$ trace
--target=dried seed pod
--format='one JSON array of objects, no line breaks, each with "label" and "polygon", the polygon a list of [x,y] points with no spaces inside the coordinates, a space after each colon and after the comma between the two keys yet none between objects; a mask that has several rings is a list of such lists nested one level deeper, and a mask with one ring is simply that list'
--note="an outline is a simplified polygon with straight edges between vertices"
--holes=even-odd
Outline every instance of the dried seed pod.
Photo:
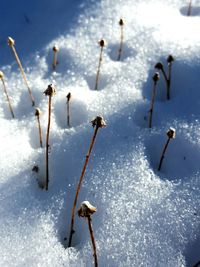
[{"label": "dried seed pod", "polygon": [[2,71],[0,71],[0,79],[3,79],[4,77],[4,75]]},{"label": "dried seed pod", "polygon": [[104,47],[106,44],[105,40],[103,39],[102,38],[99,42],[100,47]]},{"label": "dried seed pod", "polygon": [[157,71],[152,78],[154,82],[157,82],[159,79],[159,73]]},{"label": "dried seed pod", "polygon": [[95,212],[96,212],[97,208],[92,205],[91,205],[89,201],[83,201],[81,204],[80,209],[79,207],[78,213],[79,217],[87,217],[91,215]]},{"label": "dried seed pod", "polygon": [[53,50],[54,52],[58,52],[59,50],[58,46],[56,44],[54,47],[53,45]]},{"label": "dried seed pod", "polygon": [[170,139],[174,139],[176,136],[176,130],[174,128],[170,127],[171,128],[167,131],[167,135]]},{"label": "dried seed pod", "polygon": [[39,172],[39,168],[38,165],[34,165],[32,169],[32,171],[38,173]]},{"label": "dried seed pod", "polygon": [[167,59],[167,61],[169,64],[173,62],[174,61],[174,57],[171,55],[169,55]]},{"label": "dried seed pod", "polygon": [[8,45],[10,46],[14,46],[15,44],[15,40],[13,38],[9,37],[8,36],[7,42],[8,40]]},{"label": "dried seed pod", "polygon": [[68,102],[69,100],[70,102],[71,97],[71,93],[69,92],[66,97]]},{"label": "dried seed pod", "polygon": [[124,20],[121,18],[119,21],[119,25],[122,26],[124,25]]},{"label": "dried seed pod", "polygon": [[38,108],[36,108],[35,111],[35,116],[40,116],[41,112],[42,111]]},{"label": "dried seed pod", "polygon": [[161,62],[157,62],[159,63],[156,63],[155,68],[161,70],[163,69],[163,64]]},{"label": "dried seed pod", "polygon": [[50,86],[49,84],[47,88],[43,93],[47,96],[52,96],[56,94],[56,90],[54,86],[52,85],[54,84],[50,84]]},{"label": "dried seed pod", "polygon": [[98,116],[96,118],[91,121],[93,127],[97,126],[95,127],[100,128],[106,127],[106,123],[103,118],[104,117]]}]

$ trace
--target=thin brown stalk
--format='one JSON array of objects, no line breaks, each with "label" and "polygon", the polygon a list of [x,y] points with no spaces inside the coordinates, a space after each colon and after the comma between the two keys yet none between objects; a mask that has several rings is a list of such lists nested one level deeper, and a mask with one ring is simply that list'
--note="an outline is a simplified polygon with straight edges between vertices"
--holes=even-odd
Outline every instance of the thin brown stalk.
[{"label": "thin brown stalk", "polygon": [[187,16],[190,16],[191,14],[192,4],[192,0],[190,0],[189,3],[188,7]]},{"label": "thin brown stalk", "polygon": [[11,104],[10,99],[8,94],[6,85],[4,80],[4,76],[3,72],[0,72],[0,78],[2,82],[5,95],[6,95],[6,97],[9,107],[12,117],[13,119],[15,117],[14,114]]},{"label": "thin brown stalk", "polygon": [[41,112],[39,108],[38,107],[35,111],[35,115],[37,119],[38,124],[39,136],[40,146],[42,149],[43,145],[42,138],[42,133],[40,121],[40,116]]},{"label": "thin brown stalk", "polygon": [[92,243],[93,250],[94,264],[95,267],[98,267],[98,262],[97,258],[96,245],[95,241],[94,234],[92,226],[92,220],[90,215],[87,216],[88,221],[88,225],[91,239]]},{"label": "thin brown stalk", "polygon": [[172,74],[171,76],[172,68],[172,63],[174,60],[173,56],[171,55],[169,55],[167,59],[168,65],[168,79],[167,94],[167,98],[169,101],[170,97],[170,92],[171,82],[171,78]]},{"label": "thin brown stalk", "polygon": [[122,52],[123,45],[124,33],[123,34],[124,23],[123,19],[120,19],[119,23],[120,27],[120,45],[118,53],[118,57],[117,60],[120,61],[121,60]]},{"label": "thin brown stalk", "polygon": [[59,50],[60,49],[56,46],[54,46],[53,49],[53,62],[52,67],[53,65],[53,69],[54,71],[58,63],[57,58],[57,54]]},{"label": "thin brown stalk", "polygon": [[44,92],[45,95],[49,97],[48,106],[48,121],[46,137],[46,178],[45,189],[48,190],[49,178],[49,145],[50,147],[49,142],[50,129],[51,119],[51,105],[52,97],[55,93],[55,89],[51,83],[46,90]]},{"label": "thin brown stalk", "polygon": [[21,72],[23,78],[26,86],[27,86],[28,91],[32,102],[32,106],[36,105],[35,104],[35,101],[33,96],[32,93],[31,89],[28,83],[28,81],[26,77],[25,73],[20,60],[16,51],[15,46],[14,48],[15,41],[10,37],[8,37],[8,43],[12,50],[16,60]]},{"label": "thin brown stalk", "polygon": [[155,73],[153,77],[152,76],[153,81],[153,85],[152,96],[150,108],[149,113],[149,128],[153,127],[152,126],[152,122],[153,112],[155,99],[156,93],[156,88],[157,82],[159,79],[159,73]]},{"label": "thin brown stalk", "polygon": [[70,129],[70,105],[71,93],[67,93],[69,94],[66,96],[67,100],[67,125]]},{"label": "thin brown stalk", "polygon": [[104,41],[103,39],[99,41],[100,49],[100,53],[98,66],[97,70],[96,79],[95,86],[95,90],[98,90],[98,86],[99,80],[100,70],[103,57],[102,59],[103,51],[103,49],[105,45],[105,39]]},{"label": "thin brown stalk", "polygon": [[81,204],[81,206],[78,211],[78,215],[81,217],[83,217],[87,218],[88,224],[90,235],[91,240],[92,244],[93,253],[94,261],[94,266],[97,267],[98,267],[98,263],[97,254],[96,244],[94,236],[94,231],[93,231],[91,215],[96,212],[97,209],[88,202],[90,201],[83,201]]},{"label": "thin brown stalk", "polygon": [[163,161],[165,156],[166,151],[170,141],[170,139],[174,139],[175,137],[175,129],[171,128],[170,128],[167,133],[168,138],[163,150],[161,156],[159,164],[158,171],[160,171],[162,166]]},{"label": "thin brown stalk", "polygon": [[95,141],[97,135],[98,129],[106,126],[106,125],[102,117],[97,116],[92,122],[92,124],[94,128],[94,132],[90,145],[85,161],[80,177],[77,187],[75,196],[72,209],[71,221],[70,228],[70,232],[69,236],[68,247],[71,247],[72,239],[73,235],[75,231],[74,230],[75,212],[77,204],[77,202],[81,187],[84,176],[89,160],[91,154]]}]

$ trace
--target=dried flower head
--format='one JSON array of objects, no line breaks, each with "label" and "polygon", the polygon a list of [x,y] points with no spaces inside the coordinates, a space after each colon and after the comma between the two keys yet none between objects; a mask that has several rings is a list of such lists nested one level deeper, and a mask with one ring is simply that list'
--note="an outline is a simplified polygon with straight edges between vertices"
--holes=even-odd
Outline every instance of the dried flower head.
[{"label": "dried flower head", "polygon": [[176,130],[174,128],[170,127],[170,128],[167,132],[167,136],[172,139],[174,139],[176,136]]},{"label": "dried flower head", "polygon": [[41,112],[42,111],[38,108],[36,108],[35,111],[35,116],[40,116]]},{"label": "dried flower head", "polygon": [[8,36],[8,41],[7,39],[8,43],[9,46],[14,46],[15,44],[15,40],[13,38],[9,37]]},{"label": "dried flower head", "polygon": [[106,123],[103,118],[104,117],[98,116],[93,120],[91,122],[93,127],[97,126],[95,127],[100,128],[106,127]]},{"label": "dried flower head", "polygon": [[56,44],[54,47],[53,45],[53,50],[54,52],[58,52],[59,50],[58,46]]},{"label": "dried flower head", "polygon": [[56,94],[56,90],[54,86],[51,84],[50,85],[49,84],[47,88],[43,93],[47,96],[52,96]]},{"label": "dried flower head", "polygon": [[106,44],[105,40],[103,39],[102,38],[99,42],[100,47],[104,47]]},{"label": "dried flower head", "polygon": [[32,169],[32,171],[38,173],[39,172],[39,168],[38,165],[34,165]]},{"label": "dried flower head", "polygon": [[167,59],[167,62],[170,63],[174,61],[174,57],[171,55],[169,55]]},{"label": "dried flower head", "polygon": [[92,205],[91,205],[89,201],[83,201],[81,204],[81,205],[78,211],[78,216],[81,217],[87,217],[91,215],[95,212],[96,212],[97,208]]},{"label": "dried flower head", "polygon": [[0,79],[3,79],[4,77],[4,75],[2,71],[0,71]]},{"label": "dried flower head", "polygon": [[124,20],[121,18],[119,21],[119,25],[122,26],[124,25]]},{"label": "dried flower head", "polygon": [[71,97],[71,93],[69,92],[66,97],[68,102],[69,100],[70,102]]},{"label": "dried flower head", "polygon": [[163,64],[161,62],[157,62],[159,63],[156,63],[155,68],[160,70],[163,69]]},{"label": "dried flower head", "polygon": [[157,82],[158,81],[160,77],[159,78],[159,73],[157,71],[153,76],[152,78],[154,82]]}]

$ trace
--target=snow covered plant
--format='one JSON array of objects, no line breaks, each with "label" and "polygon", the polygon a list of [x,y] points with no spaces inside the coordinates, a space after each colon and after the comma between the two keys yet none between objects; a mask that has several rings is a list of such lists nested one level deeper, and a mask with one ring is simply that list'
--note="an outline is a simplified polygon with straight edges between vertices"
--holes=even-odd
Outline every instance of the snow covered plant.
[{"label": "snow covered plant", "polygon": [[162,170],[161,169],[162,163],[165,156],[165,153],[169,144],[170,140],[170,139],[174,139],[176,135],[176,131],[175,129],[170,127],[170,128],[167,132],[167,134],[168,138],[163,150],[161,156],[159,164],[158,171]]},{"label": "snow covered plant", "polygon": [[53,85],[51,83],[44,92],[45,95],[49,97],[48,106],[48,121],[46,137],[46,178],[45,189],[48,190],[49,178],[49,137],[50,131],[51,115],[51,104],[52,96],[55,95],[56,91]]},{"label": "snow covered plant", "polygon": [[154,104],[156,93],[156,86],[159,79],[159,73],[156,72],[152,78],[153,80],[153,86],[152,95],[150,108],[149,113],[149,128],[153,127],[152,126],[152,120],[153,112]]},{"label": "snow covered plant", "polygon": [[27,86],[28,91],[31,99],[32,105],[33,106],[35,105],[35,101],[33,96],[32,93],[31,89],[28,83],[28,81],[26,77],[25,73],[20,60],[17,53],[15,47],[14,48],[15,42],[15,40],[10,37],[8,37],[8,44],[11,48],[14,54],[16,60],[21,72],[23,78],[26,86]]},{"label": "snow covered plant", "polygon": [[67,106],[67,126],[70,127],[70,103],[69,105],[71,97],[71,93],[69,92],[66,97],[67,99],[67,104],[66,102]]},{"label": "snow covered plant", "polygon": [[122,18],[119,20],[120,30],[120,45],[119,49],[118,56],[117,60],[120,61],[122,54],[123,42],[124,36],[123,32],[124,24],[124,20]]},{"label": "snow covered plant", "polygon": [[36,108],[35,111],[35,115],[37,119],[38,125],[39,135],[40,147],[42,148],[43,147],[42,138],[42,133],[40,121],[40,116],[41,112],[39,108]]},{"label": "snow covered plant", "polygon": [[161,71],[165,80],[166,84],[167,94],[167,100],[171,99],[170,98],[170,93],[171,79],[171,75],[172,63],[174,60],[173,56],[171,55],[169,55],[167,59],[168,67],[168,76],[165,71],[162,63],[160,62],[156,63],[155,68]]},{"label": "snow covered plant", "polygon": [[106,44],[104,39],[102,39],[99,41],[100,49],[100,53],[98,67],[96,76],[95,89],[96,90],[98,90],[98,85],[100,72],[101,64],[103,57],[102,58],[103,54],[103,49],[105,45]]},{"label": "snow covered plant", "polygon": [[92,138],[88,152],[86,156],[85,162],[83,167],[79,181],[77,188],[73,205],[72,210],[71,221],[69,238],[68,247],[71,247],[72,239],[72,237],[75,231],[74,230],[74,223],[75,213],[78,197],[80,190],[81,186],[84,176],[89,160],[91,154],[96,138],[99,128],[102,128],[106,126],[106,124],[103,118],[104,117],[98,116],[93,120],[91,122],[94,129],[94,133]]},{"label": "snow covered plant", "polygon": [[11,104],[9,96],[7,90],[6,85],[4,79],[4,75],[2,71],[0,71],[0,78],[2,82],[5,95],[6,95],[6,99],[7,99],[10,111],[13,118],[14,118],[14,114]]},{"label": "snow covered plant", "polygon": [[52,67],[53,65],[53,69],[54,71],[58,63],[57,58],[57,54],[59,50],[58,46],[55,45],[53,48],[53,62]]},{"label": "snow covered plant", "polygon": [[98,262],[96,248],[96,244],[94,236],[94,232],[93,231],[91,215],[96,212],[97,208],[92,205],[91,205],[89,201],[83,201],[81,204],[80,209],[79,207],[78,213],[79,217],[82,217],[87,218],[88,222],[88,224],[92,245],[94,260],[94,266],[96,267],[98,266]]}]

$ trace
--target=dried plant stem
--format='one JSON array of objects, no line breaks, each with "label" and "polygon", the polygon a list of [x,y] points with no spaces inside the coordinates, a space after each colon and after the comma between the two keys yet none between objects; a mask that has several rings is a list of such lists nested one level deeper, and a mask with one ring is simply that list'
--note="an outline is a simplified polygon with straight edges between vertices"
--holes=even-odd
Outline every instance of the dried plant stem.
[{"label": "dried plant stem", "polygon": [[3,76],[1,78],[4,90],[4,92],[6,96],[8,103],[11,114],[13,118],[15,117],[14,114],[11,104],[9,96],[7,90],[5,82]]},{"label": "dried plant stem", "polygon": [[70,105],[71,93],[68,93],[66,97],[67,99],[67,125],[70,129]]},{"label": "dried plant stem", "polygon": [[192,0],[190,0],[189,3],[187,15],[188,16],[192,15],[191,14],[192,4]]},{"label": "dried plant stem", "polygon": [[94,234],[92,226],[92,220],[90,215],[87,216],[89,230],[92,243],[93,252],[94,260],[94,266],[97,267],[98,267],[98,262],[97,258],[96,245],[95,241]]},{"label": "dried plant stem", "polygon": [[157,82],[159,78],[159,74],[158,73],[155,73],[154,77],[153,75],[153,85],[152,96],[150,108],[149,113],[149,128],[153,127],[152,126],[152,122],[153,112],[155,99],[156,93],[156,88]]},{"label": "dried plant stem", "polygon": [[169,144],[171,138],[169,136],[168,139],[166,143],[162,152],[159,164],[158,171],[162,170],[161,169],[162,164],[165,154],[166,151]]},{"label": "dried plant stem", "polygon": [[57,63],[57,52],[54,52],[53,57],[53,69],[55,70]]},{"label": "dried plant stem", "polygon": [[197,262],[197,263],[192,266],[193,267],[199,267],[200,265],[200,261]]},{"label": "dried plant stem", "polygon": [[122,19],[121,18],[119,22],[120,28],[120,45],[118,53],[118,57],[117,60],[120,61],[121,60],[122,52],[123,45],[124,33],[123,34],[124,23]]},{"label": "dried plant stem", "polygon": [[38,115],[37,117],[38,125],[39,133],[40,147],[42,148],[43,147],[42,138],[42,134],[40,121],[40,117]]},{"label": "dried plant stem", "polygon": [[33,106],[35,105],[35,101],[31,91],[31,89],[28,83],[25,73],[20,60],[18,56],[15,48],[14,45],[11,45],[11,48],[13,52],[19,67],[23,78],[28,90],[32,103],[32,107]]},{"label": "dried plant stem", "polygon": [[49,136],[50,132],[51,116],[51,105],[52,95],[49,95],[48,110],[48,123],[47,127],[46,140],[46,180],[45,189],[48,190],[49,178]]},{"label": "dried plant stem", "polygon": [[85,162],[83,167],[79,181],[77,188],[75,197],[72,210],[71,220],[70,233],[69,238],[68,247],[71,247],[72,239],[72,237],[74,233],[74,228],[73,230],[74,222],[75,213],[78,197],[80,190],[81,186],[84,176],[89,160],[95,141],[99,127],[100,126],[96,126],[94,132],[91,143],[90,144],[89,150],[86,156]]},{"label": "dried plant stem", "polygon": [[101,47],[99,60],[97,72],[96,76],[95,89],[96,90],[98,90],[99,77],[100,73],[100,69],[102,60],[103,48],[104,47]]}]

